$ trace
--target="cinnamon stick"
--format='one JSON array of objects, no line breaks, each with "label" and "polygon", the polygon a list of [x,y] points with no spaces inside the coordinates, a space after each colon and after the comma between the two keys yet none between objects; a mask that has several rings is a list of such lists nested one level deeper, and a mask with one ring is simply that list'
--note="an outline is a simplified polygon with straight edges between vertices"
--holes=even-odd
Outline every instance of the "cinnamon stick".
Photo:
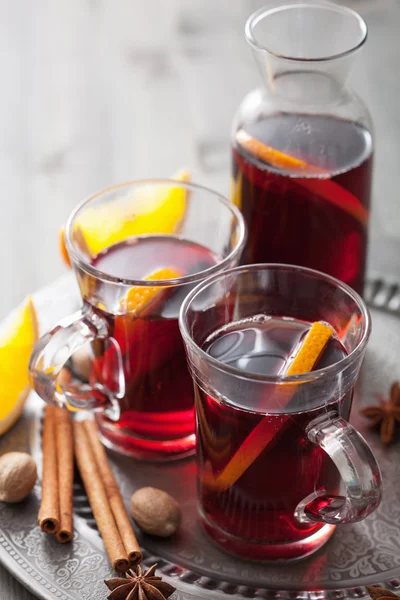
[{"label": "cinnamon stick", "polygon": [[132,567],[135,569],[142,559],[142,554],[125,507],[120,491],[109,464],[105,450],[97,435],[97,429],[93,420],[86,420],[83,422],[93,454],[95,458],[96,466],[102,480],[114,518],[124,546]]},{"label": "cinnamon stick", "polygon": [[72,540],[73,534],[73,488],[74,466],[73,436],[71,415],[67,409],[55,408],[55,415],[56,444],[57,452],[58,480],[59,502],[59,511],[60,521],[58,530],[56,536],[59,542],[64,543]]},{"label": "cinnamon stick", "polygon": [[126,572],[131,565],[126,552],[110,506],[103,482],[98,469],[93,451],[83,422],[74,421],[73,426],[75,455],[78,466],[93,513],[111,563],[114,569],[121,572]]},{"label": "cinnamon stick", "polygon": [[54,534],[58,531],[60,521],[59,512],[59,492],[58,485],[56,435],[55,432],[55,415],[56,407],[46,404],[44,420],[42,442],[43,467],[42,482],[42,495],[40,508],[38,518],[40,529],[44,532]]}]

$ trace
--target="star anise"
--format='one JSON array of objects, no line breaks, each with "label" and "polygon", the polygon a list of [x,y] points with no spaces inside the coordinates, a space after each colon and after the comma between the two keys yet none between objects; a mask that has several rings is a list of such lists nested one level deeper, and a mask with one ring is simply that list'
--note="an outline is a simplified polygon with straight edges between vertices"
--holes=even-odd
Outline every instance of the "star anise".
[{"label": "star anise", "polygon": [[384,588],[379,587],[375,586],[367,586],[367,590],[372,600],[389,600],[393,599],[393,598],[398,600],[399,597],[395,594]]},{"label": "star anise", "polygon": [[368,406],[360,412],[370,420],[370,426],[373,427],[380,425],[380,435],[383,443],[388,444],[392,442],[395,436],[396,422],[400,425],[400,387],[399,382],[394,382],[391,387],[390,392],[389,399],[387,400],[380,396],[378,396],[379,405]]},{"label": "star anise", "polygon": [[155,576],[155,572],[157,565],[155,564],[144,573],[140,565],[138,566],[136,571],[131,569],[126,574],[126,578],[116,577],[104,581],[111,592],[107,597],[110,600],[164,600],[170,596],[175,590],[173,586],[163,581],[161,577]]}]

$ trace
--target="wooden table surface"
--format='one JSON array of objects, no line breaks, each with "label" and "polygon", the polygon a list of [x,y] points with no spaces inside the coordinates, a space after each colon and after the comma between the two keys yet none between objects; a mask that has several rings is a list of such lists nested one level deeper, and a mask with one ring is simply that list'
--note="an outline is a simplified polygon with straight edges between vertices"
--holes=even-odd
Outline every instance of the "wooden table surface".
[{"label": "wooden table surface", "polygon": [[[244,19],[267,0],[59,0],[1,1],[0,38],[0,71],[3,83],[0,98],[0,174],[2,193],[0,228],[0,253],[2,260],[1,318],[27,294],[51,281],[64,271],[58,252],[58,230],[74,206],[87,195],[110,184],[136,178],[169,176],[182,165],[192,169],[194,180],[228,193],[229,173],[229,135],[232,116],[243,95],[260,82],[257,70],[243,37]],[[368,43],[356,63],[351,83],[371,109],[376,128],[376,151],[370,268],[400,276],[399,246],[400,232],[400,177],[399,56],[400,0],[346,0],[366,18],[370,31]],[[32,596],[0,566],[0,600],[34,600]]]}]

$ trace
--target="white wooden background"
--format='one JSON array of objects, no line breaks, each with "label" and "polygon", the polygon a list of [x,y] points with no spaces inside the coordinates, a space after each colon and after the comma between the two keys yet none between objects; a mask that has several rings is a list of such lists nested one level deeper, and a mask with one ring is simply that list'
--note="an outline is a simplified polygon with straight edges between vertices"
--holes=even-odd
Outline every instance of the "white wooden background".
[{"label": "white wooden background", "polygon": [[[0,318],[28,293],[51,281],[64,271],[58,252],[58,229],[74,206],[85,196],[109,184],[135,178],[168,176],[181,166],[191,167],[195,180],[227,193],[229,177],[229,133],[232,116],[243,95],[260,80],[242,34],[246,16],[268,0],[75,0],[0,0],[0,225],[1,287]],[[371,28],[368,42],[356,65],[351,83],[369,105],[375,122],[377,147],[372,230],[371,267],[400,274],[399,248],[400,230],[400,121],[399,110],[400,0],[347,0],[347,4],[361,12]],[[34,599],[0,567],[0,600],[30,600]]]}]

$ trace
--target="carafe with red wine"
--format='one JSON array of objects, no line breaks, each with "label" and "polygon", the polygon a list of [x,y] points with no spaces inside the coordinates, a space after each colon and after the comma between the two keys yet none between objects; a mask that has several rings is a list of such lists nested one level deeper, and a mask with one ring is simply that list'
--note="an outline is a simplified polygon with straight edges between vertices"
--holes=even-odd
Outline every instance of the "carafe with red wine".
[{"label": "carafe with red wine", "polygon": [[310,2],[260,9],[249,18],[246,25],[246,36],[263,77],[264,87],[251,92],[244,98],[234,120],[232,140],[232,199],[241,208],[250,231],[244,257],[246,263],[276,262],[310,267],[331,274],[362,293],[366,265],[372,170],[373,145],[371,119],[365,105],[345,85],[355,57],[367,39],[367,25],[355,11],[335,4]]}]

